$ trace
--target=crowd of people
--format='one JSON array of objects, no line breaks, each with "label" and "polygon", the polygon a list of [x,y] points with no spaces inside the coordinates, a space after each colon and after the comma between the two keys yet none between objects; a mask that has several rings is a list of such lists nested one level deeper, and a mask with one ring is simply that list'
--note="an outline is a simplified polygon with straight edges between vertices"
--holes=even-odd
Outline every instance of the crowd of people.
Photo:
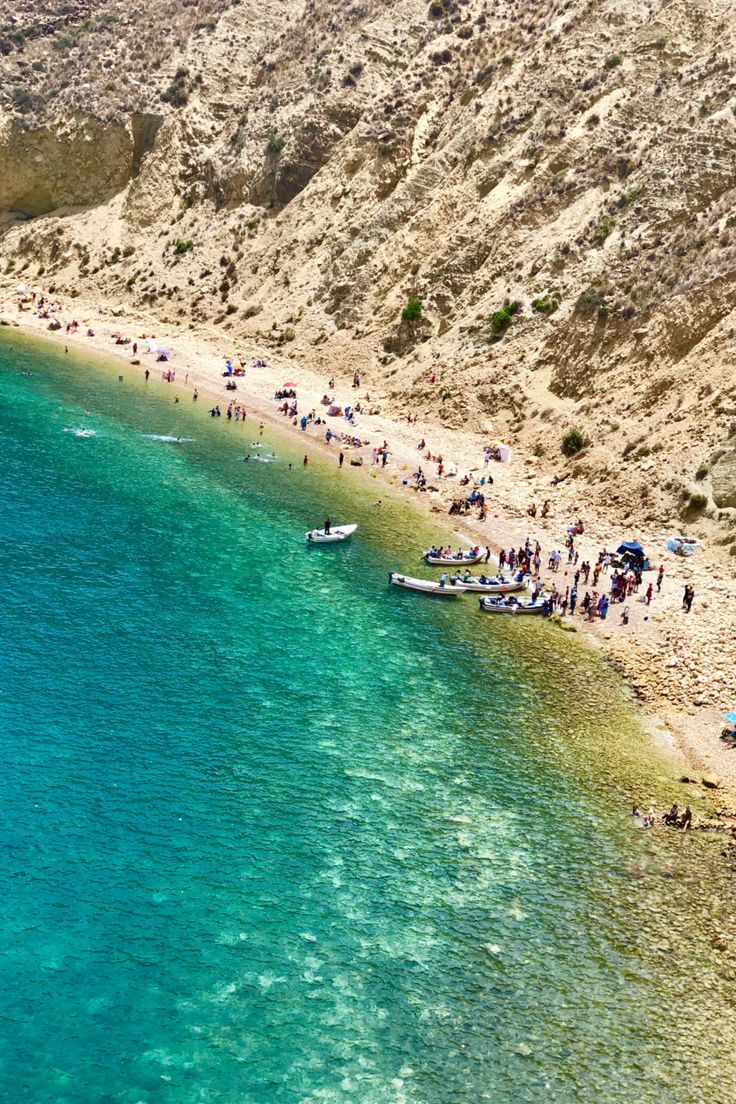
[{"label": "crowd of people", "polygon": [[478,512],[478,520],[485,521],[488,514],[488,507],[485,494],[474,487],[468,496],[463,499],[454,499],[449,508],[448,513],[451,516],[459,515],[464,516],[470,515],[476,508]]}]

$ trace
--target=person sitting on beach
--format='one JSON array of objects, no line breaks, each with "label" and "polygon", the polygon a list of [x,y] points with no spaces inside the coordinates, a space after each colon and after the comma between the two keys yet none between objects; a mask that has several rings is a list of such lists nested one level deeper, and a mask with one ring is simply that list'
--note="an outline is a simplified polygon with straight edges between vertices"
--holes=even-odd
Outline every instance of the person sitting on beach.
[{"label": "person sitting on beach", "polygon": [[692,822],[692,812],[689,806],[686,806],[682,816],[676,826],[683,829],[690,829]]},{"label": "person sitting on beach", "polygon": [[674,802],[669,812],[664,814],[662,819],[664,824],[671,825],[675,825],[679,817],[679,810],[678,805]]}]

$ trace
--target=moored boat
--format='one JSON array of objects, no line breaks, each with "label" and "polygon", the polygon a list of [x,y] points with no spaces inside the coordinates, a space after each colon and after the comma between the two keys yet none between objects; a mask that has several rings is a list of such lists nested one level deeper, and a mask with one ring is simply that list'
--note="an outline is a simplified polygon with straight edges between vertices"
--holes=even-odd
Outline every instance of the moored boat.
[{"label": "moored boat", "polygon": [[311,530],[306,533],[306,541],[313,543],[333,543],[343,541],[351,536],[357,529],[357,524],[346,525],[331,527],[329,533],[326,533],[324,529],[315,529]]},{"label": "moored boat", "polygon": [[480,576],[480,578],[472,577],[467,580],[461,578],[457,582],[470,592],[489,594],[506,594],[520,591],[527,587],[527,578],[523,576],[522,580]]},{"label": "moored boat", "polygon": [[443,584],[429,580],[406,576],[396,572],[389,572],[388,577],[390,584],[419,592],[446,597],[453,597],[464,593],[466,589],[463,584],[453,584],[449,582]]},{"label": "moored boat", "polygon": [[505,615],[519,616],[528,615],[543,616],[547,611],[546,602],[540,597],[523,602],[516,599],[503,599],[499,597],[492,597],[484,596],[479,599],[480,610],[484,612]]},{"label": "moored boat", "polygon": [[468,566],[479,562],[485,554],[483,550],[479,548],[464,550],[458,550],[458,553],[446,556],[431,549],[423,553],[423,557],[428,564],[443,566]]}]

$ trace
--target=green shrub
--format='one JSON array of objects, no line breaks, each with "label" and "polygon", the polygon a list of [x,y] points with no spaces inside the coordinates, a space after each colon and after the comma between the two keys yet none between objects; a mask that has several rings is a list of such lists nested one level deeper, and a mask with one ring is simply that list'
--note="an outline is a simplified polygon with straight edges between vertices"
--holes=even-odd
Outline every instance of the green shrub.
[{"label": "green shrub", "polygon": [[12,91],[12,101],[14,106],[20,111],[24,112],[30,110],[33,106],[33,97],[25,88],[17,87]]},{"label": "green shrub", "polygon": [[172,83],[165,92],[161,94],[162,101],[167,103],[176,108],[185,106],[188,102],[188,95],[185,89],[180,85],[176,83]]},{"label": "green shrub", "polygon": [[702,512],[705,508],[707,506],[708,500],[707,496],[701,493],[693,493],[690,496],[687,506],[688,511],[695,513]]},{"label": "green shrub", "polygon": [[505,305],[499,310],[493,313],[490,320],[491,326],[495,334],[502,335],[506,332],[513,318],[519,311],[521,304],[517,301],[512,301]]},{"label": "green shrub", "polygon": [[439,19],[446,15],[446,11],[443,0],[432,0],[429,6],[429,16],[434,19]]},{"label": "green shrub", "polygon": [[285,140],[274,131],[272,131],[267,142],[266,148],[266,152],[271,155],[276,156],[280,154],[283,150],[285,145]]},{"label": "green shrub", "polygon": [[600,290],[592,286],[590,286],[581,293],[576,302],[576,308],[580,313],[589,315],[594,313],[595,311],[605,309],[605,298]]},{"label": "green shrub", "polygon": [[706,478],[709,472],[709,468],[708,464],[704,463],[699,466],[695,473],[695,481],[701,481]]},{"label": "green shrub", "polygon": [[175,254],[181,255],[188,252],[194,248],[194,243],[191,239],[184,241],[180,240],[176,242],[174,249]]},{"label": "green shrub", "polygon": [[616,205],[619,210],[623,209],[640,199],[645,193],[645,188],[641,186],[633,189],[623,194],[617,201]]},{"label": "green shrub", "polygon": [[613,216],[605,216],[596,228],[593,235],[594,241],[599,244],[602,244],[614,229],[616,224],[616,218]]},{"label": "green shrub", "polygon": [[415,297],[410,297],[408,300],[401,313],[401,317],[403,321],[412,323],[420,319],[422,315],[422,303],[420,299]]},{"label": "green shrub", "polygon": [[605,68],[610,70],[622,64],[622,59],[621,55],[617,54],[613,54],[606,59],[605,64]]},{"label": "green shrub", "polygon": [[531,308],[534,313],[541,313],[547,315],[554,313],[559,306],[562,296],[557,289],[541,297],[533,299],[531,303]]},{"label": "green shrub", "polygon": [[173,79],[166,91],[161,94],[161,100],[176,108],[185,106],[189,98],[187,93],[186,84],[189,73],[188,69],[184,67],[179,67],[176,71]]},{"label": "green shrub", "polygon": [[562,453],[567,456],[572,456],[578,453],[588,445],[589,441],[581,430],[577,427],[573,427],[562,437]]}]

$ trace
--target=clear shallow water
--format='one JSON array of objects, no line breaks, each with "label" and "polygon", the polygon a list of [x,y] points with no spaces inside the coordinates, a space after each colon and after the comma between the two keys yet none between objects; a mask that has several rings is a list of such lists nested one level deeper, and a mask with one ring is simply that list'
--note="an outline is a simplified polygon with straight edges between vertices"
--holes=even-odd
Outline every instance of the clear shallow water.
[{"label": "clear shallow water", "polygon": [[[13,1101],[342,1104],[475,1104],[479,1101],[732,1101],[736,1096],[732,1055],[736,988],[733,955],[713,945],[719,932],[733,927],[732,890],[714,847],[698,836],[636,832],[625,812],[632,801],[682,799],[607,669],[548,626],[496,623],[463,599],[445,607],[384,585],[389,568],[410,568],[435,531],[398,503],[372,508],[369,484],[313,460],[306,474],[275,441],[275,464],[242,464],[257,427],[213,422],[189,403],[172,406],[172,388],[63,359],[36,344],[0,338],[0,567],[4,584],[0,639],[0,775],[3,903],[0,914],[0,1096]],[[360,523],[360,539],[340,548],[306,549],[302,534],[326,513]],[[83,439],[63,429],[85,426],[97,434]]]}]

